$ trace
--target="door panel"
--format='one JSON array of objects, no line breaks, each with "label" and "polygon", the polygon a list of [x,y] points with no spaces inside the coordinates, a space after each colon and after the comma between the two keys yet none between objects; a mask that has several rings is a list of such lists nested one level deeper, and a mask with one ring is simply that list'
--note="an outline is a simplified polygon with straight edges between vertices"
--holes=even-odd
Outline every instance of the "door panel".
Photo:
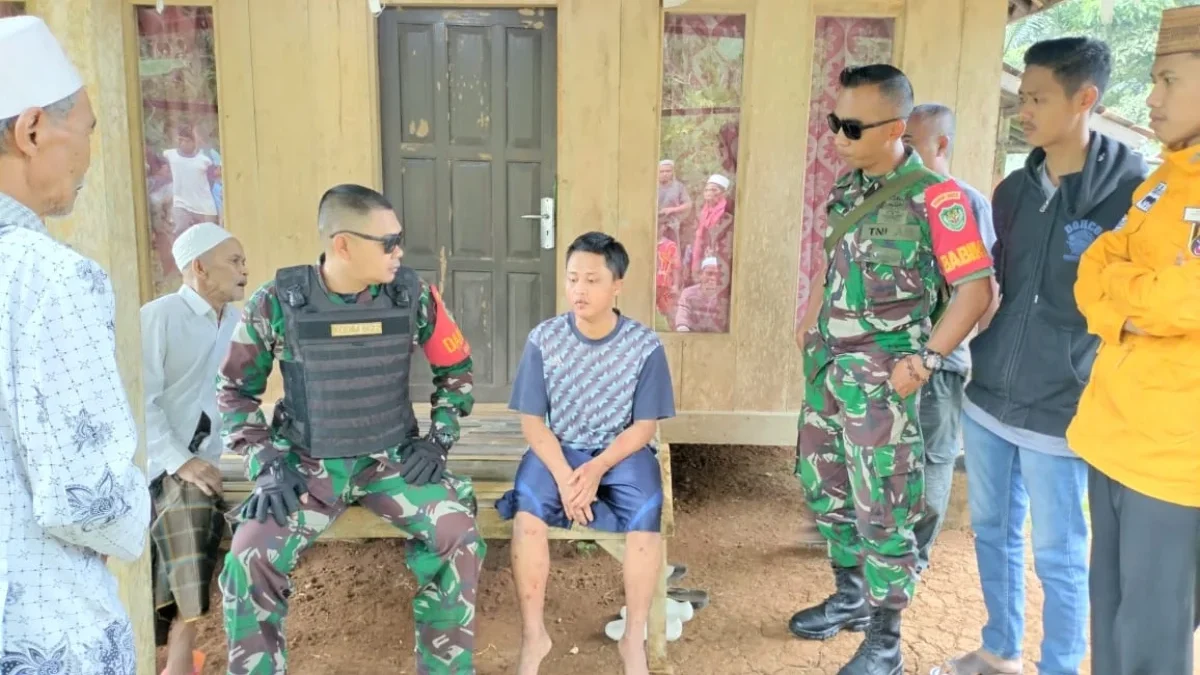
[{"label": "door panel", "polygon": [[[547,10],[533,21],[516,10],[407,10],[388,8],[379,19],[380,84],[385,193],[395,204],[405,227],[405,263],[437,285],[471,346],[474,364],[475,395],[478,402],[505,401],[529,330],[555,312],[555,251],[540,248],[539,220],[523,217],[540,212],[540,199],[554,195],[555,127],[555,15]],[[412,382],[414,398],[422,399],[432,391],[430,372],[422,357],[417,359]]]}]

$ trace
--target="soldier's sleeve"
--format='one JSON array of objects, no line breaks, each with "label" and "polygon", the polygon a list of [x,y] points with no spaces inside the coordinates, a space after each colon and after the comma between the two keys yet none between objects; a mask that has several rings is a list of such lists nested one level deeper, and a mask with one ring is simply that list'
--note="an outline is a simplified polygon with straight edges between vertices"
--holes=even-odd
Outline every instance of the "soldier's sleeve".
[{"label": "soldier's sleeve", "polygon": [[923,195],[932,246],[940,271],[950,286],[956,286],[977,279],[986,278],[992,274],[992,258],[983,241],[975,215],[965,191],[952,178],[926,188]]},{"label": "soldier's sleeve", "polygon": [[235,329],[229,350],[219,369],[217,377],[217,401],[222,420],[222,436],[226,447],[233,452],[247,458],[247,476],[252,480],[257,477],[263,466],[287,451],[272,440],[269,426],[261,409],[261,399],[273,367],[276,340],[282,339],[283,314],[272,282],[268,282],[251,296]]},{"label": "soldier's sleeve", "polygon": [[418,304],[416,340],[430,363],[435,391],[431,398],[431,431],[451,441],[457,441],[459,437],[459,417],[469,415],[473,407],[473,366],[467,341],[446,307],[436,288],[422,281]]}]

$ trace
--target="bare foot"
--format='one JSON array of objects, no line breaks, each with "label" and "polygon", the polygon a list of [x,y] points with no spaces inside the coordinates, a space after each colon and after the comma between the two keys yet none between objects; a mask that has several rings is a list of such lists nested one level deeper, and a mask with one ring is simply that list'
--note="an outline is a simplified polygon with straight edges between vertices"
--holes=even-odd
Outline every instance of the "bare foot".
[{"label": "bare foot", "polygon": [[618,647],[622,658],[624,669],[624,675],[649,675],[649,672],[644,639],[631,639],[628,634],[619,641]]},{"label": "bare foot", "polygon": [[552,641],[544,628],[535,637],[523,639],[518,661],[517,675],[538,675],[540,664],[552,649]]}]

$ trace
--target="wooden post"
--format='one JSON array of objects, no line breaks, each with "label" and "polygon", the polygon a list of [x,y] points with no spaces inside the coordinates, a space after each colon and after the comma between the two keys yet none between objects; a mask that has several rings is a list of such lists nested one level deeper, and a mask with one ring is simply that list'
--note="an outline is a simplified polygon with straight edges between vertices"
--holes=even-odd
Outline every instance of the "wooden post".
[{"label": "wooden post", "polygon": [[[135,224],[126,87],[122,12],[128,9],[121,0],[35,0],[27,5],[28,12],[42,17],[64,47],[83,78],[99,123],[92,138],[92,158],[86,184],[71,216],[47,223],[55,237],[97,261],[109,273],[116,298],[116,325],[117,359],[138,429],[139,444],[135,461],[145,467],[144,427],[142,410],[139,257]],[[137,561],[127,564],[111,560],[110,565],[119,582],[121,597],[133,621],[138,675],[152,675],[155,670],[154,630],[148,546]]]}]

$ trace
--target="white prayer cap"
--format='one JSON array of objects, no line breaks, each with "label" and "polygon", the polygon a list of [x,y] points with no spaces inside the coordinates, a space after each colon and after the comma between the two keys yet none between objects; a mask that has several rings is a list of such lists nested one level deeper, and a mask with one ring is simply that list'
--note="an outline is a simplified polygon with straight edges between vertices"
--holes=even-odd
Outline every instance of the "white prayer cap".
[{"label": "white prayer cap", "polygon": [[701,263],[701,270],[709,267],[719,267],[720,265],[719,261],[716,257],[710,256],[703,259]]},{"label": "white prayer cap", "polygon": [[31,15],[0,19],[0,84],[0,119],[15,117],[29,109],[43,107],[67,98],[81,89],[83,84],[79,74],[48,27],[40,18]]},{"label": "white prayer cap", "polygon": [[176,239],[172,247],[172,252],[177,268],[182,271],[194,260],[233,236],[226,230],[213,222],[203,222],[190,227]]},{"label": "white prayer cap", "polygon": [[723,190],[728,190],[730,183],[729,179],[720,174],[713,174],[708,178],[707,182],[713,184],[720,186]]},{"label": "white prayer cap", "polygon": [[669,166],[673,167],[675,164],[674,160],[668,159],[664,159],[659,162],[659,167]]}]

